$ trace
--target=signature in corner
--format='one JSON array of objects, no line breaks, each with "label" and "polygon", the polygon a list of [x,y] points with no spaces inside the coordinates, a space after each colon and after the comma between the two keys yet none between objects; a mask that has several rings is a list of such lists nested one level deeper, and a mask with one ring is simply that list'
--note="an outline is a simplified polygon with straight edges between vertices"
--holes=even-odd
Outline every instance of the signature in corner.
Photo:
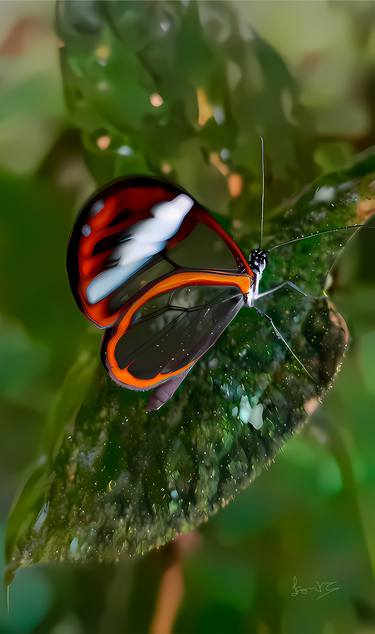
[{"label": "signature in corner", "polygon": [[316,598],[319,600],[340,589],[336,581],[316,581],[314,585],[307,587],[303,587],[298,584],[298,580],[295,575],[293,578],[293,584],[292,591],[290,596],[294,597],[299,595],[303,596],[307,596],[308,594],[313,592],[317,594]]}]

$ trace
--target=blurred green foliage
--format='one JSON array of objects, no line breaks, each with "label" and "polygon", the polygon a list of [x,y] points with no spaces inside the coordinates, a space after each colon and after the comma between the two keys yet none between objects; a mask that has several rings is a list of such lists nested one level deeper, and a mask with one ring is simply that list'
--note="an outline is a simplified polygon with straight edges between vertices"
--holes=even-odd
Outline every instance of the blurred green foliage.
[{"label": "blurred green foliage", "polygon": [[[94,186],[81,157],[99,184],[118,174],[134,172],[162,174],[186,187],[208,207],[232,216],[238,238],[257,231],[259,200],[259,131],[266,137],[267,191],[270,224],[277,206],[319,174],[346,168],[355,153],[374,143],[373,80],[375,41],[371,28],[373,3],[268,3],[74,2],[60,5],[58,23],[60,36],[67,46],[60,52],[69,117],[64,110],[53,26],[53,3],[1,3],[0,73],[2,77],[0,121],[1,209],[1,356],[2,438],[0,469],[2,485],[1,507],[3,522],[23,470],[38,453],[38,443],[49,410],[50,421],[66,405],[63,418],[72,415],[76,403],[55,395],[79,350],[89,350],[93,337],[73,304],[65,279],[64,252],[75,210]],[[198,532],[137,562],[95,567],[34,568],[20,571],[11,589],[11,614],[1,611],[0,632],[150,632],[164,633],[173,622],[175,632],[310,632],[368,633],[375,629],[374,585],[375,543],[373,432],[374,388],[373,237],[363,234],[348,249],[335,276],[335,300],[349,323],[353,348],[332,391],[305,431],[289,442],[274,466]],[[340,590],[317,602],[314,594],[291,596],[294,576],[303,588],[325,580],[335,580]],[[164,103],[155,108],[149,98],[156,92]]]}]

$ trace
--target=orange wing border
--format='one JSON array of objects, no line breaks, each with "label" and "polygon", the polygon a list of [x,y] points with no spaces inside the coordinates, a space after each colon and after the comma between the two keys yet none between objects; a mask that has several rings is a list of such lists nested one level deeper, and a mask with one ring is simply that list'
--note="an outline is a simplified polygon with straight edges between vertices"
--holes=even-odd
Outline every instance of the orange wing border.
[{"label": "orange wing border", "polygon": [[246,274],[232,274],[221,272],[193,271],[182,271],[167,276],[158,281],[132,301],[114,327],[107,331],[103,340],[102,357],[105,366],[111,378],[116,382],[131,389],[140,390],[149,390],[182,373],[187,371],[197,362],[197,358],[177,370],[167,373],[159,373],[150,379],[143,379],[135,377],[129,370],[131,363],[125,368],[120,368],[116,360],[115,354],[117,343],[125,335],[131,324],[132,319],[136,313],[146,302],[163,293],[185,286],[195,285],[206,286],[232,286],[239,289],[244,296],[250,291],[254,278]]}]

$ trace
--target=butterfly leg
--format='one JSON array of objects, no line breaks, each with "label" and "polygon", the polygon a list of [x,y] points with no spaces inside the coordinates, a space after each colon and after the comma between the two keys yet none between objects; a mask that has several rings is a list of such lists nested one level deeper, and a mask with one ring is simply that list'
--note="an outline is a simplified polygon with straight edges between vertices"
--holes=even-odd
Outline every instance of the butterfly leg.
[{"label": "butterfly leg", "polygon": [[288,287],[292,288],[293,289],[302,295],[309,298],[314,299],[315,299],[313,296],[305,292],[293,282],[291,281],[285,281],[274,287],[264,292],[260,293],[258,293],[254,298],[254,302],[258,299],[263,298],[274,293],[283,288]]},{"label": "butterfly leg", "polygon": [[256,312],[268,320],[271,324],[272,328],[278,339],[280,339],[293,357],[298,363],[310,378],[315,382],[315,380],[299,358],[294,352],[282,334],[276,326],[273,320],[270,315],[258,308],[254,305]]}]

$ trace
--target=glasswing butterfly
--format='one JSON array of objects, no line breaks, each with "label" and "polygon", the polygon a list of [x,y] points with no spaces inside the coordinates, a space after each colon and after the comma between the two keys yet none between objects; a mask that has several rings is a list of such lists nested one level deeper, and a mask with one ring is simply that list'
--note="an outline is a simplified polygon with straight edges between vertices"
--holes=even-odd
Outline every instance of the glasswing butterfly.
[{"label": "glasswing butterfly", "polygon": [[[302,368],[309,373],[276,326],[271,316],[259,308],[258,300],[284,287],[289,287],[306,296],[303,291],[290,280],[262,293],[259,286],[271,250],[325,232],[321,232],[276,245],[267,251],[260,248],[254,249],[247,258],[233,239],[208,211],[183,189],[155,178],[139,176],[119,179],[101,190],[86,203],[76,221],[68,247],[67,264],[70,286],[79,308],[97,327],[105,329],[102,345],[102,360],[111,378],[121,386],[135,390],[154,390],[148,406],[149,410],[157,409],[169,400],[194,365],[214,344],[242,307],[252,307],[270,322],[273,330]],[[263,170],[261,241],[263,232],[264,174]]]}]

